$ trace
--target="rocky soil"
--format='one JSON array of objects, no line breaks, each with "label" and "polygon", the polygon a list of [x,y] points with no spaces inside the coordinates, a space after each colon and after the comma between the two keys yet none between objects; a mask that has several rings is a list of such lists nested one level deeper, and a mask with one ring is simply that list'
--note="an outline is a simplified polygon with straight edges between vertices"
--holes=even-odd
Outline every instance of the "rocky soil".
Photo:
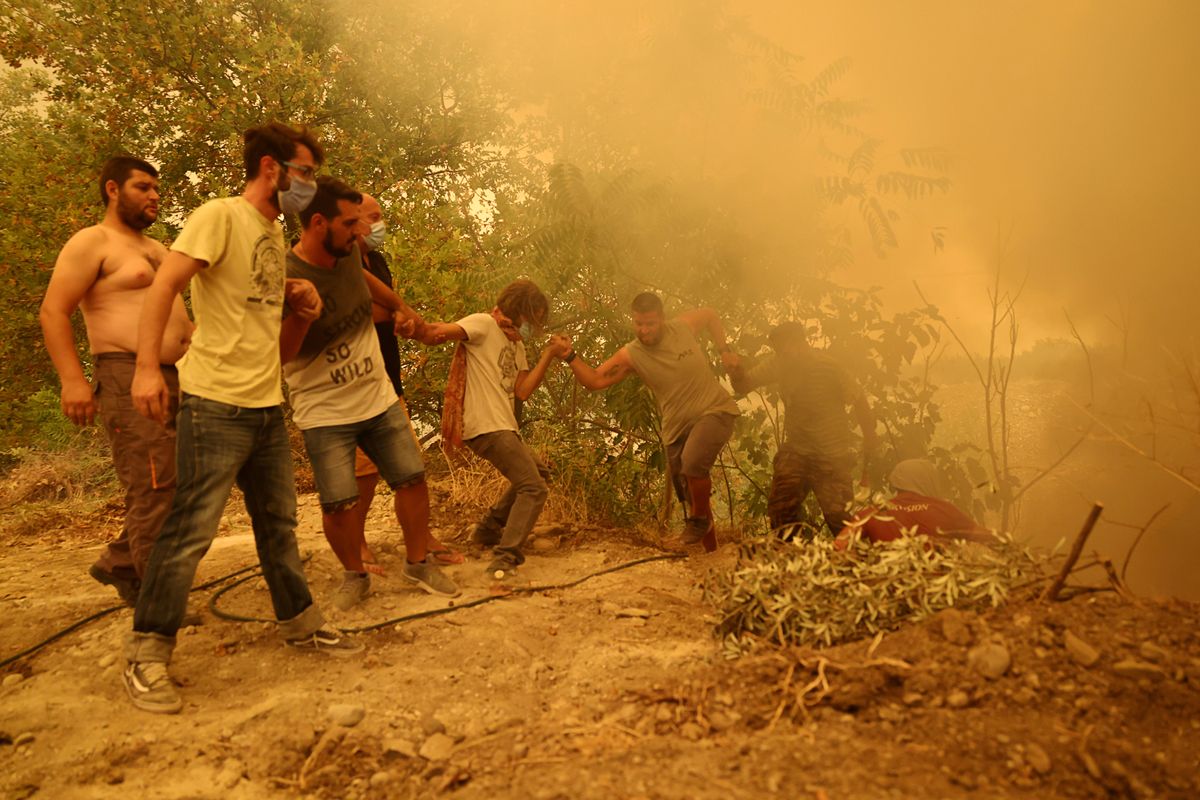
[{"label": "rocky soil", "polygon": [[[728,662],[711,633],[715,611],[702,603],[699,585],[708,571],[732,566],[737,549],[727,544],[713,554],[651,561],[554,588],[659,552],[619,531],[551,525],[542,530],[519,581],[495,589],[478,556],[448,571],[465,587],[454,608],[384,576],[364,605],[335,619],[343,627],[377,627],[359,635],[367,651],[354,659],[335,659],[285,650],[268,623],[232,621],[215,615],[207,603],[229,580],[193,596],[202,624],[182,630],[172,671],[186,704],[180,716],[154,716],[133,709],[122,689],[120,647],[132,614],[120,609],[3,668],[0,692],[0,796],[7,798],[407,798],[411,797],[658,798],[1104,797],[1191,798],[1200,790],[1200,605],[1169,599],[1126,599],[1098,592],[1049,605],[1027,596],[989,612],[949,611],[878,638],[823,650],[765,650]],[[85,576],[100,532],[82,523],[9,540],[0,553],[0,659],[112,604],[114,595]],[[315,497],[303,496],[300,533],[314,595],[326,606],[341,576],[320,535]],[[200,583],[254,564],[254,546],[244,517],[232,505],[225,531],[201,566]],[[223,615],[269,617],[265,589],[253,578],[222,593],[216,605]],[[379,498],[368,534],[392,574],[399,569],[401,539]],[[446,539],[461,534],[463,514],[440,503],[434,519]],[[400,618],[437,609],[450,612],[416,619]]]}]

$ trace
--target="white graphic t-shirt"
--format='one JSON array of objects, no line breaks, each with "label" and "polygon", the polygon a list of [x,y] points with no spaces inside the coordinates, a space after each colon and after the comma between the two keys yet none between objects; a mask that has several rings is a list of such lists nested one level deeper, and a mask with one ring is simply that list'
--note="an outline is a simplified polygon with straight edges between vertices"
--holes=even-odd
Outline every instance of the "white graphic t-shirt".
[{"label": "white graphic t-shirt", "polygon": [[456,323],[467,332],[467,377],[463,413],[463,439],[467,440],[485,433],[518,429],[513,405],[515,384],[518,373],[529,369],[523,342],[510,342],[490,313],[476,313],[460,319]]},{"label": "white graphic t-shirt", "polygon": [[360,422],[383,413],[399,399],[384,368],[378,339],[372,321],[372,304],[359,253],[356,247],[350,255],[337,260],[332,269],[325,269],[305,261],[292,252],[287,255],[287,277],[311,280],[323,300],[321,317],[311,324],[296,357],[283,367],[295,424],[302,430]]}]

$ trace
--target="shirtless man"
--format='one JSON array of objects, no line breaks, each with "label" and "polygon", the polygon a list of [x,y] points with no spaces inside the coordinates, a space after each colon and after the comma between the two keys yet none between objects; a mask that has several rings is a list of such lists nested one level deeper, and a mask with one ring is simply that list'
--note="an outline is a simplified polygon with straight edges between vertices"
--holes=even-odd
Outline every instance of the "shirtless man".
[{"label": "shirtless man", "polygon": [[[61,381],[61,401],[64,414],[80,427],[92,424],[98,408],[110,440],[115,470],[126,492],[126,517],[119,538],[108,544],[88,573],[98,581],[114,587],[126,605],[134,604],[153,544],[171,505],[175,484],[174,407],[166,428],[138,414],[129,399],[137,348],[138,320],[145,295],[167,250],[161,243],[141,233],[158,218],[158,171],[144,160],[118,155],[104,164],[99,183],[100,198],[107,208],[103,221],[73,234],[59,254],[39,313],[46,346]],[[181,299],[176,297],[158,355],[174,399],[179,393],[174,365],[187,349],[193,329]],[[81,308],[94,361],[95,390],[86,378],[78,355],[70,317]]]}]

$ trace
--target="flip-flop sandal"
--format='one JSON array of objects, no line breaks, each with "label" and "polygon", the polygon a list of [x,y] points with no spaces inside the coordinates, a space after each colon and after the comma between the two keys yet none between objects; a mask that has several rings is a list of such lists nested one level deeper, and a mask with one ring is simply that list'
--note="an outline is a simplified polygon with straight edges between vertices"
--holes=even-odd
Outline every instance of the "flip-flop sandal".
[{"label": "flip-flop sandal", "polygon": [[362,572],[382,577],[387,575],[383,566],[373,561],[364,560],[362,563]]},{"label": "flip-flop sandal", "polygon": [[437,564],[445,566],[456,565],[465,563],[465,557],[463,553],[447,548],[443,549],[427,549],[427,557],[433,559]]}]

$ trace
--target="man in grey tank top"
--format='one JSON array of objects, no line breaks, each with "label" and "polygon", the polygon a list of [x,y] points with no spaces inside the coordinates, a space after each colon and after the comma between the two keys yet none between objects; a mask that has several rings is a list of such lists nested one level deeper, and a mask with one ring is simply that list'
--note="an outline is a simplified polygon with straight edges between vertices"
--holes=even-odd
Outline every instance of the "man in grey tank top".
[{"label": "man in grey tank top", "polygon": [[[636,337],[595,369],[588,365],[571,350],[563,359],[581,385],[593,391],[608,388],[635,372],[654,394],[661,414],[662,438],[666,449],[671,477],[678,496],[688,509],[682,538],[685,545],[702,542],[709,552],[717,547],[710,501],[712,483],[709,471],[730,437],[739,411],[735,402],[716,377],[697,335],[705,331],[720,352],[723,365],[732,372],[738,369],[741,361],[728,344],[719,316],[710,308],[694,309],[666,321],[660,297],[646,291],[634,298],[631,308]],[[557,340],[569,347],[568,339],[558,336]]]}]

